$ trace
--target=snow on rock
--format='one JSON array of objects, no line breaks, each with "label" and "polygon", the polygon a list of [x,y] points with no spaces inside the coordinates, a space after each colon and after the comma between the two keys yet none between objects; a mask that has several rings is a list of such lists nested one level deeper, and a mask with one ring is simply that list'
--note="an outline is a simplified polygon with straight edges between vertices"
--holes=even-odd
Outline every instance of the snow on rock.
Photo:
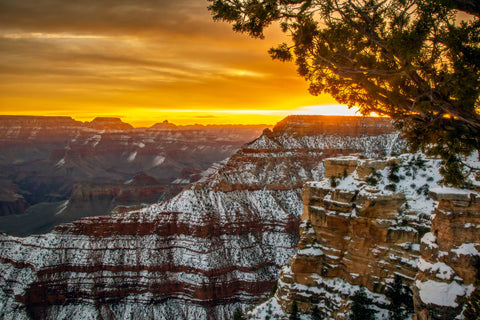
[{"label": "snow on rock", "polygon": [[270,150],[278,150],[282,148],[279,144],[274,141],[266,136],[267,135],[263,135],[248,145],[249,150],[250,149],[259,150],[263,149]]},{"label": "snow on rock", "polygon": [[447,280],[452,280],[453,276],[455,273],[453,269],[444,263],[442,262],[438,262],[433,264],[424,260],[423,258],[420,258],[418,262],[417,267],[420,271],[424,272],[428,272],[434,274],[438,279]]},{"label": "snow on rock", "polygon": [[471,196],[471,194],[477,194],[471,190],[467,190],[455,188],[449,188],[443,187],[441,188],[434,188],[430,190],[430,194],[434,199],[439,200],[458,200],[469,201]]},{"label": "snow on rock", "polygon": [[[306,181],[324,178],[323,158],[339,154],[385,155],[391,149],[399,150],[401,146],[392,145],[391,140],[397,137],[388,121],[380,119],[343,118],[350,126],[343,126],[340,133],[330,129],[330,122],[321,117],[295,117],[291,127],[288,120],[245,147],[222,166],[207,174],[208,178],[191,185],[174,198],[141,210],[108,216],[87,218],[57,227],[53,233],[22,238],[0,235],[0,300],[3,305],[0,314],[3,318],[28,318],[25,312],[29,307],[33,316],[49,319],[65,318],[78,319],[82,318],[191,319],[230,319],[237,306],[245,309],[268,295],[282,268],[297,250],[299,222],[303,206],[300,190]],[[320,244],[307,247],[300,253],[307,257],[335,257],[339,253]],[[174,139],[174,132],[151,132],[153,138],[157,133]],[[165,158],[158,158],[159,166]]]},{"label": "snow on rock", "polygon": [[469,288],[459,285],[455,280],[449,283],[433,281],[434,280],[428,280],[424,282],[417,280],[414,285],[418,288],[420,297],[423,302],[427,304],[433,304],[439,306],[455,307],[459,306],[456,300],[458,296],[464,296],[469,290]]},{"label": "snow on rock", "polygon": [[[480,234],[476,227],[480,222],[480,197],[475,183],[468,183],[472,189],[434,188],[430,189],[430,195],[439,201],[432,216],[430,232],[426,233],[422,239],[420,249],[421,258],[419,259],[418,272],[413,287],[415,309],[419,320],[433,319],[463,319],[462,312],[470,294],[479,285],[478,278],[478,259],[480,244]],[[478,173],[474,170],[467,180],[472,181],[478,179]],[[477,157],[477,164],[471,163],[472,167],[479,167]]]},{"label": "snow on rock", "polygon": [[128,157],[127,160],[129,162],[133,162],[135,159],[137,155],[137,151],[132,152]]},{"label": "snow on rock", "polygon": [[59,160],[55,165],[55,167],[60,167],[64,166],[66,162],[65,158],[63,158]]},{"label": "snow on rock", "polygon": [[158,156],[155,156],[152,162],[152,167],[155,167],[160,166],[163,162],[164,164],[165,158],[166,160],[165,156],[160,155],[156,155]]},{"label": "snow on rock", "polygon": [[438,246],[436,243],[436,238],[434,234],[430,232],[428,232],[422,237],[421,242],[421,243],[426,245],[430,247],[431,248],[438,248]]},{"label": "snow on rock", "polygon": [[[319,307],[325,314],[327,319],[344,319],[349,313],[351,293],[330,285],[332,281],[343,283],[345,288],[365,287],[376,296],[377,319],[387,319],[385,290],[396,276],[400,276],[404,283],[415,287],[417,309],[437,310],[426,314],[437,314],[439,308],[453,319],[458,315],[475,281],[476,273],[472,264],[477,260],[468,258],[477,253],[478,232],[476,228],[479,212],[475,190],[462,190],[440,187],[440,160],[417,153],[384,158],[364,159],[359,156],[346,156],[324,159],[326,179],[306,183],[303,189],[304,208],[298,250],[280,276],[277,293],[271,300],[272,305],[279,305],[285,318],[291,307],[292,301],[296,300],[302,313],[309,314],[314,307]],[[461,215],[455,215],[456,205],[464,211]],[[445,311],[445,307],[452,307],[456,310]],[[442,206],[436,209],[439,199]],[[438,225],[439,218],[446,219]],[[434,296],[428,296],[437,289]]]},{"label": "snow on rock", "polygon": [[463,244],[456,248],[450,250],[453,252],[457,255],[464,255],[479,256],[480,254],[477,248],[475,247],[480,247],[480,244],[467,243],[463,243]]}]

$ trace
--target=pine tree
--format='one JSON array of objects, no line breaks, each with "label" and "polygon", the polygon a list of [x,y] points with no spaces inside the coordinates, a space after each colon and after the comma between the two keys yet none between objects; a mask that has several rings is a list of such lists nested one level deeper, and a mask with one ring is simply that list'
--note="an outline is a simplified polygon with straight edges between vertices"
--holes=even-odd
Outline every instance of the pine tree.
[{"label": "pine tree", "polygon": [[413,313],[413,299],[411,291],[409,287],[404,285],[402,278],[398,275],[396,275],[393,283],[385,292],[386,296],[390,299],[390,303],[388,307],[390,319],[395,320],[403,320],[407,318],[410,313]]},{"label": "pine tree", "polygon": [[480,290],[478,287],[471,295],[464,312],[465,320],[479,320],[480,318]]},{"label": "pine tree", "polygon": [[291,311],[290,313],[289,320],[299,320],[299,312],[298,305],[295,299],[292,304]]},{"label": "pine tree", "polygon": [[324,318],[324,317],[320,311],[318,307],[314,307],[312,310],[311,317],[312,320],[323,320]]},{"label": "pine tree", "polygon": [[336,177],[332,175],[330,178],[330,184],[331,188],[336,188],[338,184]]},{"label": "pine tree", "polygon": [[351,309],[350,320],[374,320],[375,311],[371,307],[373,302],[367,295],[364,287],[361,287],[354,295],[352,298],[352,305]]},{"label": "pine tree", "polygon": [[272,313],[271,304],[268,304],[268,307],[266,313],[268,314],[265,316],[265,320],[270,320],[271,318]]},{"label": "pine tree", "polygon": [[270,293],[269,297],[271,298],[274,297],[275,294],[278,288],[278,284],[279,283],[275,282],[272,287]]},{"label": "pine tree", "polygon": [[244,315],[242,311],[241,308],[237,308],[234,312],[233,319],[236,320],[242,320],[246,319],[244,317]]}]

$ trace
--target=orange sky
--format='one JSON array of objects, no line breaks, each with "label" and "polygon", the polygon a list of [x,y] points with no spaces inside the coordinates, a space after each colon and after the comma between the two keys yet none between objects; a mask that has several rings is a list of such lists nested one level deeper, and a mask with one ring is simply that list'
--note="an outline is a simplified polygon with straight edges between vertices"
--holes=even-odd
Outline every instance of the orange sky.
[{"label": "orange sky", "polygon": [[81,1],[45,0],[32,1],[0,0],[0,114],[68,115],[80,120],[89,120],[96,116],[121,116],[123,120],[137,126],[148,125],[167,119],[175,124],[208,123],[263,123],[272,124],[289,114],[354,114],[354,111],[337,105],[330,96],[313,97],[307,93],[307,83],[296,75],[294,64],[271,61],[266,51],[282,40],[280,32],[271,29],[265,40],[251,39],[244,35],[234,33],[229,24],[213,22],[207,8],[208,2],[204,0],[85,0]]}]

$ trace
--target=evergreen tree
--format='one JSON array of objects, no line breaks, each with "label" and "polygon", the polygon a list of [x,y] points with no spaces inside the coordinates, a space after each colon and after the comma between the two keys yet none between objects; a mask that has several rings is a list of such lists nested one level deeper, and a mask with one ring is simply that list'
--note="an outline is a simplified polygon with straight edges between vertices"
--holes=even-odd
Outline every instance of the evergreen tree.
[{"label": "evergreen tree", "polygon": [[299,320],[299,312],[298,305],[295,299],[292,304],[291,311],[290,313],[289,320]]},{"label": "evergreen tree", "polygon": [[338,184],[337,180],[335,176],[331,176],[330,179],[330,184],[331,188],[336,188]]},{"label": "evergreen tree", "polygon": [[271,304],[268,304],[267,313],[266,311],[267,315],[265,316],[265,320],[270,320],[271,318],[272,313]]},{"label": "evergreen tree", "polygon": [[242,311],[241,308],[237,308],[234,312],[233,319],[236,320],[242,320],[246,319],[244,317],[244,315]]},{"label": "evergreen tree", "polygon": [[390,299],[390,303],[388,307],[389,311],[390,319],[395,320],[403,320],[407,318],[410,313],[413,313],[413,300],[411,291],[409,287],[403,285],[402,277],[396,275],[393,283],[391,287],[387,288],[385,295]]},{"label": "evergreen tree", "polygon": [[324,318],[324,316],[320,311],[318,307],[314,307],[312,310],[311,317],[312,320],[323,320]]},{"label": "evergreen tree", "polygon": [[480,318],[480,290],[477,288],[471,295],[464,312],[465,320],[479,320]]},{"label": "evergreen tree", "polygon": [[[299,75],[310,83],[309,92],[314,95],[328,93],[340,103],[358,107],[363,114],[375,113],[391,117],[407,139],[412,151],[423,149],[442,158],[444,179],[447,184],[460,185],[464,180],[462,156],[480,149],[480,1],[472,0],[335,0],[209,0],[214,19],[232,23],[234,31],[246,33],[253,37],[263,38],[265,28],[274,23],[278,22],[282,30],[291,36],[291,43],[283,43],[270,50],[271,57],[283,61],[295,61]],[[465,11],[466,15],[457,15],[458,11]]]},{"label": "evergreen tree", "polygon": [[373,302],[367,295],[364,287],[360,287],[362,288],[356,292],[352,298],[352,305],[351,309],[350,320],[374,320],[375,311],[371,307]]}]

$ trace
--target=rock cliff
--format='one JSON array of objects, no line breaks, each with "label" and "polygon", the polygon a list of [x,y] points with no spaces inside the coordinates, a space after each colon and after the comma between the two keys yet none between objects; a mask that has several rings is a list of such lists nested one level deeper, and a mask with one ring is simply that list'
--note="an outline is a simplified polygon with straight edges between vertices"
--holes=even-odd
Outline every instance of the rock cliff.
[{"label": "rock cliff", "polygon": [[[351,124],[352,131],[345,130],[342,135],[309,129],[329,121],[329,117],[288,117],[272,130],[267,130],[256,140],[246,145],[213,175],[189,186],[174,198],[141,210],[108,216],[87,218],[57,227],[52,233],[24,238],[0,236],[0,317],[59,319],[114,318],[157,319],[230,319],[235,308],[251,306],[267,295],[278,276],[280,269],[296,250],[298,239],[298,225],[302,209],[301,188],[306,181],[322,179],[325,171],[323,159],[331,155],[357,153],[366,156],[380,156],[399,151],[398,134],[394,132],[388,120],[381,119],[343,118]],[[383,129],[376,131],[370,127],[379,125]]]},{"label": "rock cliff", "polygon": [[[338,157],[324,160],[328,178],[318,182],[308,182],[303,189],[304,207],[300,229],[300,239],[297,252],[282,271],[275,296],[266,303],[256,308],[250,315],[255,319],[262,319],[267,315],[287,319],[295,300],[301,313],[310,314],[317,308],[325,319],[349,319],[353,294],[362,287],[366,288],[367,297],[371,298],[377,319],[387,319],[391,318],[392,303],[386,294],[393,286],[396,278],[401,279],[403,285],[412,287],[416,319],[461,319],[463,309],[475,287],[479,286],[479,258],[478,249],[480,245],[478,194],[474,186],[479,184],[472,175],[471,180],[472,190],[463,190],[439,188],[439,160],[426,158],[422,154],[404,154],[398,157],[382,159],[362,159],[358,157]],[[405,305],[405,316],[411,318],[414,314],[413,306]]]},{"label": "rock cliff", "polygon": [[22,195],[18,194],[15,186],[8,182],[3,186],[0,185],[0,216],[7,216],[13,214],[24,213],[28,205],[28,204]]},{"label": "rock cliff", "polygon": [[420,248],[421,254],[418,265],[418,271],[413,288],[416,315],[418,320],[444,319],[454,319],[461,318],[465,308],[473,291],[480,286],[480,196],[478,192],[480,188],[476,187],[477,191],[473,190],[462,190],[447,188],[433,189],[430,196],[438,201],[438,205],[435,209],[431,229],[422,239]]},{"label": "rock cliff", "polygon": [[[0,203],[0,230],[15,235],[24,235],[49,231],[60,222],[82,217],[80,210],[73,215],[64,210],[60,212],[68,198],[75,197],[74,186],[92,194],[92,203],[85,203],[85,216],[109,213],[110,204],[99,206],[95,204],[96,199],[95,195],[102,188],[113,195],[120,189],[125,189],[124,182],[132,179],[138,174],[142,172],[156,179],[159,185],[153,193],[160,192],[157,197],[152,195],[152,200],[171,198],[189,183],[201,178],[199,173],[209,168],[212,164],[221,161],[235,153],[243,144],[257,138],[264,128],[263,126],[179,127],[172,125],[160,129],[150,128],[135,128],[117,118],[97,118],[90,122],[84,123],[65,117],[0,116],[0,186],[15,186],[15,193],[4,193]],[[22,219],[6,214],[24,214]]]}]

